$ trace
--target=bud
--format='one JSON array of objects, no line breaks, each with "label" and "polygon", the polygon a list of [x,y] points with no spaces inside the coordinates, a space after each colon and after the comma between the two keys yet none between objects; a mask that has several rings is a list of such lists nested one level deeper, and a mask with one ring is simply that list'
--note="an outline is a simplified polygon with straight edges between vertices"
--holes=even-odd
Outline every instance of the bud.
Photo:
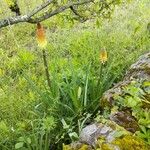
[{"label": "bud", "polygon": [[105,64],[106,63],[108,58],[107,53],[108,52],[104,49],[100,51],[100,60],[102,64]]},{"label": "bud", "polygon": [[47,41],[44,28],[43,27],[39,22],[37,25],[37,33],[36,31],[37,38],[38,46],[43,49],[47,46]]}]

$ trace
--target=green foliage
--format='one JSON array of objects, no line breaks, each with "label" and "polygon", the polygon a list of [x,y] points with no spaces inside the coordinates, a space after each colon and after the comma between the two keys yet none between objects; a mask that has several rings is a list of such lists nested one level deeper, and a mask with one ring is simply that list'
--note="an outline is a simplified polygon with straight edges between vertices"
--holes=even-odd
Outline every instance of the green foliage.
[{"label": "green foliage", "polygon": [[136,133],[139,137],[143,139],[149,144],[150,144],[150,110],[149,111],[150,102],[149,98],[146,97],[147,93],[148,95],[147,91],[143,90],[145,89],[145,84],[148,89],[150,88],[149,83],[150,82],[145,82],[137,83],[139,82],[134,82],[132,83],[126,87],[125,87],[123,92],[124,92],[123,96],[120,97],[120,96],[116,98],[119,102],[119,105],[123,106],[121,107],[126,107],[131,108],[132,112],[132,115],[138,120],[138,124],[139,124],[141,130],[136,132]]},{"label": "green foliage", "polygon": [[56,121],[55,123],[54,117],[50,117],[52,116],[36,120],[30,121],[28,125],[24,122],[23,122],[19,124],[18,123],[18,127],[16,133],[18,133],[18,137],[20,134],[20,136],[16,141],[18,142],[15,145],[15,149],[32,149],[47,150],[49,146],[49,140],[51,136],[51,134],[56,126]]}]

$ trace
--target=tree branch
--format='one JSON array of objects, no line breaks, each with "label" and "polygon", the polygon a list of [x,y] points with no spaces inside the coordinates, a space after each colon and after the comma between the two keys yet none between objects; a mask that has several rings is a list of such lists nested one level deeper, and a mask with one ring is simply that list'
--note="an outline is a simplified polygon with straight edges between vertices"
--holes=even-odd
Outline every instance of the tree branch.
[{"label": "tree branch", "polygon": [[4,27],[15,24],[22,22],[27,22],[28,20],[28,16],[26,15],[23,16],[13,17],[6,19],[1,20],[0,23],[0,28]]},{"label": "tree branch", "polygon": [[76,19],[83,23],[84,22],[88,19],[80,15],[76,9],[72,6],[70,8],[73,13],[77,16],[79,17]]},{"label": "tree branch", "polygon": [[27,16],[30,18],[42,10],[48,6],[53,2],[55,1],[53,0],[48,0],[48,1],[44,3],[30,12]]},{"label": "tree branch", "polygon": [[83,0],[85,1],[81,1],[73,3],[69,3],[65,5],[60,7],[53,11],[49,13],[50,12],[47,12],[43,15],[39,17],[34,19],[31,19],[27,22],[31,23],[34,23],[41,22],[51,17],[60,13],[61,13],[67,9],[68,9],[72,6],[81,5],[92,2],[92,0]]},{"label": "tree branch", "polygon": [[72,5],[70,8],[74,14],[80,17],[82,17],[77,11],[77,9],[76,11]]},{"label": "tree branch", "polygon": [[48,0],[48,1],[44,3],[38,7],[33,10],[28,14],[15,17],[11,17],[7,19],[0,20],[0,28],[15,24],[22,22],[26,22],[35,24],[36,23],[43,21],[51,17],[60,13],[61,13],[67,9],[68,9],[72,6],[80,5],[84,5],[84,4],[92,2],[94,0],[85,0],[76,2],[72,2],[60,7],[55,10],[51,12],[47,12],[43,14],[43,15],[36,18],[30,18],[32,17],[36,14],[38,13],[48,6],[53,2],[55,1],[53,0]]}]

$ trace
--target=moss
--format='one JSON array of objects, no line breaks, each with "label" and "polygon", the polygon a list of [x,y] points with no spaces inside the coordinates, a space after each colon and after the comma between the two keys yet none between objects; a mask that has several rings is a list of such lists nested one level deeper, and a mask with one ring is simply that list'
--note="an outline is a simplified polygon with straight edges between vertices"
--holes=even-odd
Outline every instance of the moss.
[{"label": "moss", "polygon": [[95,150],[115,150],[115,146],[113,144],[109,143],[106,142],[106,138],[103,136],[101,136],[98,140],[97,145],[97,149]]},{"label": "moss", "polygon": [[72,150],[72,149],[70,145],[63,145],[63,150]]},{"label": "moss", "polygon": [[119,146],[120,150],[149,150],[150,148],[147,144],[146,146],[146,143],[140,139],[136,137],[129,135],[124,136],[123,138],[119,138],[113,141],[112,144],[114,144],[118,146]]},{"label": "moss", "polygon": [[114,150],[113,146],[111,146],[111,145],[107,143],[103,143],[101,147],[101,150]]},{"label": "moss", "polygon": [[89,146],[85,144],[81,144],[83,145],[79,148],[78,147],[74,148],[70,145],[63,145],[63,150],[91,150],[93,149]]},{"label": "moss", "polygon": [[84,144],[85,145],[81,145],[83,146],[78,150],[88,150],[89,148],[89,146]]}]

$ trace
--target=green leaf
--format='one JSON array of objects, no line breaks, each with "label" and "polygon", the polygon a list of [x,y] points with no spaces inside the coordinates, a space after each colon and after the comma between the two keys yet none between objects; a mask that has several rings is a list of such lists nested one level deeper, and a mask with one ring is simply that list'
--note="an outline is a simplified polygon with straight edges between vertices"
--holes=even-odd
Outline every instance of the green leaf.
[{"label": "green leaf", "polygon": [[68,126],[66,122],[63,118],[61,121],[63,125],[63,129],[69,129],[69,124]]},{"label": "green leaf", "polygon": [[19,137],[18,141],[23,142],[25,141],[24,137]]},{"label": "green leaf", "polygon": [[31,144],[31,139],[29,138],[27,138],[27,143],[30,144]]},{"label": "green leaf", "polygon": [[82,88],[80,86],[78,89],[78,99],[80,99],[82,91]]},{"label": "green leaf", "polygon": [[79,138],[77,133],[75,132],[71,132],[73,133],[69,133],[69,135],[72,140],[77,140]]},{"label": "green leaf", "polygon": [[15,149],[18,149],[23,147],[24,143],[22,142],[20,142],[15,145]]}]

